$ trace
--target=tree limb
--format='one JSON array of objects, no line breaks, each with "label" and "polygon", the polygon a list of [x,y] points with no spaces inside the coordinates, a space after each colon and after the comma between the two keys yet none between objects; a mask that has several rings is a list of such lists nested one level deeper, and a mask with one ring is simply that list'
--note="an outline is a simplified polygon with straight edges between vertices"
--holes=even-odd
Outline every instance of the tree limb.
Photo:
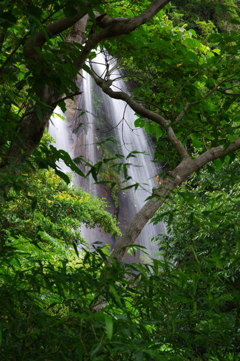
[{"label": "tree limb", "polygon": [[116,99],[120,99],[124,101],[138,114],[153,121],[158,124],[165,129],[167,134],[168,138],[175,148],[182,159],[187,158],[191,158],[185,148],[176,136],[171,126],[170,127],[170,122],[160,115],[146,108],[139,104],[130,96],[124,92],[115,92],[108,86],[106,81],[100,78],[92,71],[91,73],[95,81],[102,89],[102,90],[112,98]]},{"label": "tree limb", "polygon": [[71,98],[75,96],[80,95],[84,92],[80,91],[78,92],[76,92],[64,97],[59,99],[55,102],[50,105],[54,107],[56,106],[56,105],[63,101]]},{"label": "tree limb", "polygon": [[169,172],[163,180],[160,188],[154,190],[153,196],[142,208],[137,214],[126,229],[124,234],[117,243],[111,255],[121,261],[123,258],[128,246],[132,245],[137,237],[141,232],[143,228],[146,224],[165,201],[168,195],[179,185],[185,181],[194,172],[201,168],[206,164],[214,160],[225,156],[234,152],[240,148],[240,137],[227,147],[222,145],[208,150],[196,158],[184,159],[173,171]]},{"label": "tree limb", "polygon": [[230,93],[226,91],[221,89],[217,89],[217,91],[222,93],[226,95],[235,96],[240,96],[240,93]]},{"label": "tree limb", "polygon": [[10,54],[8,56],[5,60],[1,67],[0,68],[0,74],[1,74],[4,68],[9,61],[17,51],[24,42],[28,35],[27,33],[20,41]]},{"label": "tree limb", "polygon": [[174,123],[176,123],[180,121],[183,117],[191,105],[191,103],[186,103],[185,107],[184,108],[176,118],[174,121]]},{"label": "tree limb", "polygon": [[[55,93],[57,91],[46,85],[37,90],[37,95],[40,101],[46,105],[46,109],[42,113],[40,122],[36,114],[31,114],[23,118],[22,122],[19,126],[19,134],[13,141],[8,151],[3,160],[2,167],[7,167],[11,159],[16,163],[20,162],[22,150],[26,154],[32,153],[39,144],[45,126],[51,114],[51,109],[47,109],[49,105],[58,103],[62,95],[61,92]],[[167,4],[171,0],[154,0],[145,11],[133,18],[116,18],[108,21],[107,26],[103,16],[98,23],[99,27],[105,27],[96,34],[90,34],[88,39],[82,49],[77,60],[73,64],[77,71],[81,70],[85,63],[91,51],[102,41],[109,38],[120,35],[127,34],[132,31],[138,26],[145,23],[150,19]],[[35,48],[42,48],[48,37],[51,38],[74,25],[87,14],[87,11],[78,9],[76,15],[72,18],[62,18],[54,22],[46,27],[46,32],[38,32],[35,38],[31,38],[27,40],[24,46],[24,54],[27,60],[41,60],[38,53]],[[93,6],[86,4],[85,8]]]},{"label": "tree limb", "polygon": [[25,58],[34,60],[39,57],[39,55],[36,51],[35,48],[39,48],[41,49],[46,41],[61,33],[71,27],[78,21],[82,18],[87,14],[87,10],[81,11],[80,9],[76,9],[76,14],[74,17],[70,18],[63,17],[50,24],[45,28],[46,32],[47,33],[39,32],[37,33],[35,38],[31,38],[26,41],[26,42],[23,50]]},{"label": "tree limb", "polygon": [[[97,25],[102,28],[107,28],[111,27],[112,32],[112,36],[109,32],[108,37],[112,37],[118,35],[120,30],[122,36],[122,34],[127,34],[139,26],[146,23],[148,21],[160,11],[164,6],[168,4],[170,0],[154,0],[149,6],[146,10],[145,10],[139,15],[133,18],[111,18],[105,15],[106,16],[99,16],[97,19]],[[125,23],[126,27],[122,27]]]},{"label": "tree limb", "polygon": [[[215,92],[217,91],[227,95],[231,95],[238,96],[240,95],[240,93],[229,93],[223,90],[218,88],[221,84],[225,82],[233,79],[235,75],[237,75],[240,72],[238,72],[233,76],[232,76],[226,79],[221,80],[217,85],[206,94],[198,101],[191,103],[186,103],[185,107],[184,108],[175,119],[173,122],[176,123],[180,121],[182,119],[186,112],[189,108],[191,106],[199,104],[205,99],[207,98]],[[231,89],[234,87],[230,87],[226,89]]]},{"label": "tree limb", "polygon": [[97,47],[98,44],[103,41],[113,37],[128,34],[134,30],[141,25],[147,22],[161,10],[164,6],[170,2],[170,0],[154,0],[147,9],[143,11],[140,15],[132,18],[110,18],[106,16],[97,16],[98,20],[98,26],[103,29],[97,33],[93,34],[89,34],[88,39],[79,57],[74,64],[78,71],[82,68],[86,61],[91,50]]}]

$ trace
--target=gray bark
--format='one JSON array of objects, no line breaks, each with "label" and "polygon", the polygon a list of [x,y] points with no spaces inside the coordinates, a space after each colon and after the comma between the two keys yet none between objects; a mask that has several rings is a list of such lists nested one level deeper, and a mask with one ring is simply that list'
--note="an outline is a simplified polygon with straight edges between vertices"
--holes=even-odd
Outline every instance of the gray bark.
[{"label": "gray bark", "polygon": [[188,177],[209,162],[225,156],[234,152],[240,148],[240,138],[239,138],[225,149],[224,146],[221,146],[214,148],[208,150],[196,158],[186,158],[172,171],[167,174],[160,187],[153,191],[153,196],[142,208],[136,215],[127,228],[123,236],[117,243],[110,257],[115,257],[121,261],[126,251],[128,246],[132,245],[146,224],[160,207],[162,206],[165,201],[167,196],[180,184],[187,180]]},{"label": "gray bark", "polygon": [[[207,150],[206,152],[194,159],[190,157],[185,148],[176,136],[168,120],[161,116],[143,107],[127,94],[112,91],[105,83],[102,79],[98,78],[92,73],[98,85],[102,87],[103,91],[112,97],[125,100],[137,113],[157,123],[165,130],[169,140],[175,148],[181,159],[180,163],[174,170],[167,174],[160,188],[154,191],[154,197],[150,199],[135,217],[129,225],[124,235],[117,244],[111,256],[116,257],[121,260],[126,249],[121,247],[126,247],[134,243],[134,241],[148,221],[164,202],[169,193],[187,179],[189,175],[216,158],[222,157],[235,151],[240,148],[240,139],[234,142],[226,149],[222,146]],[[49,86],[44,86],[37,93],[41,102],[46,104],[46,108],[42,112],[41,120],[39,119],[34,109],[23,117],[21,123],[18,128],[18,135],[13,141],[8,153],[3,160],[2,169],[8,168],[10,162],[17,163],[21,162],[22,153],[26,155],[31,154],[37,147],[43,134],[44,129],[51,115],[54,106],[56,106],[63,94],[57,94]],[[127,34],[148,21],[170,1],[168,0],[154,0],[147,9],[137,16],[132,18],[110,18],[106,15],[102,16],[96,15],[96,25],[101,29],[97,33],[90,34],[73,65],[77,71],[81,70],[87,59],[92,49],[96,48],[99,43],[107,39],[121,35]],[[81,37],[75,40],[81,43],[86,40],[82,37],[86,24],[86,12],[77,9],[76,15],[73,19],[62,18],[47,26],[46,30],[49,38],[53,37],[70,27],[74,26],[76,35]],[[35,47],[42,48],[47,39],[45,35],[41,32],[37,34],[36,38],[27,40],[24,46],[24,54],[27,60],[31,60],[41,61],[41,56],[36,52]],[[179,121],[187,109],[186,107],[176,120]]]},{"label": "gray bark", "polygon": [[[215,159],[223,157],[234,152],[238,149],[240,149],[240,137],[225,149],[222,145],[208,150],[200,155],[196,158],[191,157],[182,143],[176,136],[170,122],[162,116],[146,108],[139,104],[129,95],[121,91],[113,91],[110,87],[108,82],[98,76],[92,70],[92,75],[96,83],[101,87],[103,91],[111,97],[116,99],[120,99],[124,101],[138,114],[146,118],[151,120],[159,125],[164,129],[169,140],[175,148],[181,159],[180,163],[175,169],[168,173],[161,184],[161,187],[153,191],[152,197],[142,208],[136,215],[127,228],[124,234],[117,243],[111,255],[121,261],[123,258],[128,246],[132,245],[146,224],[163,204],[169,195],[177,186],[186,181],[189,176],[209,162]],[[187,104],[184,109],[176,119],[177,122],[182,118],[191,104]],[[218,90],[216,86],[207,96]]]}]

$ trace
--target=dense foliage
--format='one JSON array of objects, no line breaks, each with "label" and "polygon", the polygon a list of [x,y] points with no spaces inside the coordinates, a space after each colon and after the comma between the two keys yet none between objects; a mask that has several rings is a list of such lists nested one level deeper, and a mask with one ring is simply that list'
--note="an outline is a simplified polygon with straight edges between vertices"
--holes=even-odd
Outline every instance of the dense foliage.
[{"label": "dense foliage", "polygon": [[238,0],[232,0],[212,1],[206,0],[202,1],[198,0],[195,1],[189,0],[183,2],[182,0],[173,0],[173,6],[169,13],[175,25],[183,25],[185,22],[189,28],[194,28],[203,36],[207,29],[207,25],[211,26],[211,24],[220,32],[228,31],[233,29],[235,25],[239,24],[237,20],[237,16],[239,15]]},{"label": "dense foliage", "polygon": [[[149,16],[148,23],[143,19],[126,32],[114,25],[123,17],[125,28],[151,4],[159,1],[142,1],[24,0],[3,0],[0,6],[0,75],[0,117],[1,121],[0,136],[0,251],[0,346],[0,360],[52,360],[91,360],[230,361],[239,360],[239,322],[240,313],[239,274],[239,177],[238,156],[234,162],[239,140],[239,56],[240,40],[237,2],[230,0],[200,2],[174,0],[173,7],[168,5],[155,16]],[[84,68],[94,76],[85,61],[94,57],[98,45],[106,51],[106,80],[95,79],[105,92],[115,97],[107,83],[112,60],[109,54],[119,58],[119,62],[125,67],[125,77],[134,87],[130,104],[139,116],[135,123],[135,127],[143,127],[154,140],[156,151],[155,158],[157,162],[165,162],[166,168],[158,177],[158,197],[167,200],[164,208],[156,213],[153,221],[165,220],[169,232],[159,246],[161,255],[150,264],[125,264],[110,256],[106,248],[97,248],[91,253],[79,230],[82,225],[103,227],[104,231],[119,236],[120,232],[115,221],[105,209],[106,203],[66,184],[71,180],[58,168],[60,158],[80,176],[86,176],[76,165],[87,162],[81,157],[73,161],[67,153],[40,141],[52,112],[57,104],[65,111],[64,99],[71,98],[80,93],[78,78],[80,69]],[[117,180],[116,159],[107,154],[107,158],[96,165],[88,165],[95,180],[100,169]],[[191,170],[196,171],[209,161],[215,160],[189,179],[177,172],[180,164],[185,170],[199,159],[203,162]],[[89,17],[84,31],[72,27],[84,14]],[[115,19],[110,25],[96,11]],[[156,203],[158,198],[150,197],[150,202]],[[161,192],[164,187],[167,191],[163,196]]]},{"label": "dense foliage", "polygon": [[[188,146],[188,151],[194,155],[196,147],[200,152],[215,146],[221,142],[228,142],[238,138],[238,124],[239,114],[238,110],[239,62],[239,33],[233,31],[229,34],[212,32],[208,36],[208,41],[203,44],[193,29],[187,30],[186,24],[181,27],[173,26],[173,22],[163,13],[153,19],[150,24],[145,25],[126,37],[120,43],[117,39],[109,44],[109,50],[121,54],[121,58],[127,70],[126,79],[135,82],[134,97],[141,100],[147,108],[163,115],[170,122],[182,144]],[[167,129],[163,130],[156,122],[147,122],[142,116],[134,122],[136,127],[142,127],[152,136],[156,139],[156,159],[162,163],[166,161],[171,169],[178,164],[179,160],[174,145],[166,141]]]},{"label": "dense foliage", "polygon": [[[88,213],[97,200],[89,202],[87,194],[68,189],[65,184],[48,171],[36,173],[31,187],[39,187],[43,193],[33,214],[30,201],[23,203],[24,193],[17,195],[12,191],[2,218],[2,236],[5,232],[6,244],[2,249],[1,272],[1,323],[2,351],[5,359],[20,360],[66,360],[97,360],[101,359],[136,360],[237,360],[239,353],[239,234],[238,227],[239,215],[235,213],[239,203],[239,169],[237,163],[220,171],[221,178],[206,171],[194,178],[171,197],[162,214],[156,215],[169,224],[169,234],[161,244],[161,248],[164,252],[164,260],[153,260],[153,265],[125,265],[114,261],[110,264],[107,251],[99,247],[95,252],[79,251],[79,256],[68,245],[74,235],[76,241],[77,236],[73,231],[77,216],[88,223]],[[103,312],[95,313],[91,309],[99,299],[99,294],[108,302]],[[12,222],[6,233],[6,222]]]},{"label": "dense foliage", "polygon": [[[57,351],[63,337],[66,337],[66,344],[61,350],[60,354],[65,355],[62,359],[78,353],[78,347],[71,337],[71,325],[69,332],[64,332],[65,324],[69,324],[69,310],[76,311],[72,304],[81,296],[82,299],[77,301],[84,308],[82,302],[90,304],[94,293],[95,274],[99,274],[103,261],[100,257],[103,251],[98,251],[97,255],[91,256],[88,252],[88,245],[81,235],[80,228],[82,224],[92,227],[101,226],[104,231],[120,236],[120,232],[110,214],[104,210],[106,205],[102,200],[94,198],[78,189],[70,188],[56,175],[52,171],[46,170],[34,171],[30,170],[31,176],[26,175],[25,184],[26,188],[20,192],[10,191],[4,207],[1,211],[0,233],[1,237],[1,262],[0,266],[1,280],[1,336],[4,359],[20,360],[39,359],[44,359],[56,353],[56,360],[60,357]],[[79,256],[80,249],[86,249],[85,261],[83,259],[83,250]],[[84,286],[79,295],[80,284]],[[68,354],[65,347],[70,349]]]}]

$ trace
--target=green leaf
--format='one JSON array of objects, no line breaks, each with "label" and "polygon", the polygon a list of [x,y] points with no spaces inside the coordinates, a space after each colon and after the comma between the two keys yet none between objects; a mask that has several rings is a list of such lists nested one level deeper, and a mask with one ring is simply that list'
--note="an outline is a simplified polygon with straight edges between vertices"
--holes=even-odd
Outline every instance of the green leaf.
[{"label": "green leaf", "polygon": [[21,267],[21,265],[18,259],[15,257],[16,258],[11,258],[13,259],[9,262],[14,266],[17,267]]},{"label": "green leaf", "polygon": [[79,123],[77,127],[73,130],[74,131],[72,132],[76,134],[81,127],[82,127],[83,123]]},{"label": "green leaf", "polygon": [[193,303],[193,313],[191,314],[196,315],[197,311],[197,303],[195,300]]},{"label": "green leaf", "polygon": [[143,352],[142,351],[138,351],[135,355],[136,361],[142,361],[143,359]]},{"label": "green leaf", "polygon": [[105,315],[105,321],[107,336],[110,341],[112,339],[113,331],[113,320],[111,316],[107,315]]},{"label": "green leaf", "polygon": [[139,183],[137,183],[121,188],[121,190],[126,190],[131,188],[135,188],[135,190],[139,187]]},{"label": "green leaf", "polygon": [[134,125],[135,127],[139,127],[140,128],[144,127],[145,123],[145,121],[143,119],[139,118],[135,120]]},{"label": "green leaf", "polygon": [[120,298],[115,289],[111,284],[110,287],[110,291],[113,296],[113,297],[118,305],[122,308],[122,306],[123,306]]},{"label": "green leaf", "polygon": [[195,37],[197,37],[197,33],[194,31],[196,30],[190,29],[189,32],[190,33]]},{"label": "green leaf", "polygon": [[77,349],[77,350],[79,361],[82,361],[83,359],[83,353],[82,349],[78,344]]},{"label": "green leaf", "polygon": [[55,173],[58,175],[68,184],[70,183],[70,179],[69,178],[66,174],[61,171],[57,169],[55,169]]},{"label": "green leaf", "polygon": [[73,246],[77,256],[79,257],[79,254],[77,246],[75,242],[72,243]]},{"label": "green leaf", "polygon": [[159,140],[159,138],[161,138],[163,134],[163,130],[160,128],[156,128],[156,132],[155,135],[157,140]]},{"label": "green leaf", "polygon": [[66,110],[66,105],[64,101],[62,101],[58,103],[58,105],[61,109],[63,113],[66,112],[67,108]]},{"label": "green leaf", "polygon": [[151,135],[155,133],[156,131],[156,126],[149,123],[145,123],[145,131],[149,134]]},{"label": "green leaf", "polygon": [[220,171],[223,165],[223,163],[221,159],[219,157],[217,160],[216,158],[213,162],[215,166],[217,171]]},{"label": "green leaf", "polygon": [[169,358],[166,358],[166,357],[162,355],[158,352],[151,350],[145,350],[144,352],[152,356],[158,360],[161,361],[169,361]]},{"label": "green leaf", "polygon": [[90,67],[85,64],[86,65],[83,65],[82,69],[84,70],[91,75],[91,71]]},{"label": "green leaf", "polygon": [[214,174],[216,170],[215,168],[208,164],[207,167],[207,169],[210,174]]},{"label": "green leaf", "polygon": [[92,360],[96,360],[95,355],[97,355],[97,354],[100,350],[102,347],[101,343],[99,344],[95,347],[93,347],[95,348],[91,351],[90,356]]},{"label": "green leaf", "polygon": [[36,6],[32,5],[28,5],[24,7],[24,12],[25,12],[29,15],[33,16],[37,18],[41,18],[42,13],[42,9]]},{"label": "green leaf", "polygon": [[131,152],[127,155],[126,160],[130,158],[131,157],[136,157],[135,154],[143,154],[146,152],[133,151]]},{"label": "green leaf", "polygon": [[240,21],[236,19],[231,19],[230,23],[231,21],[231,23],[236,25],[240,25]]},{"label": "green leaf", "polygon": [[64,120],[67,118],[61,114],[57,113],[53,113],[53,118],[56,114],[61,120],[65,121]]},{"label": "green leaf", "polygon": [[192,134],[191,136],[193,145],[195,148],[202,148],[203,144],[198,138],[196,134]]},{"label": "green leaf", "polygon": [[220,55],[221,54],[221,50],[219,49],[213,49],[212,51],[217,54]]},{"label": "green leaf", "polygon": [[173,220],[173,214],[174,216],[173,212],[170,212],[169,215],[168,221],[168,225],[172,225],[171,224]]},{"label": "green leaf", "polygon": [[146,247],[141,245],[133,244],[132,245],[124,246],[121,248],[124,249],[129,248],[127,249],[131,248],[144,249],[146,249]]}]

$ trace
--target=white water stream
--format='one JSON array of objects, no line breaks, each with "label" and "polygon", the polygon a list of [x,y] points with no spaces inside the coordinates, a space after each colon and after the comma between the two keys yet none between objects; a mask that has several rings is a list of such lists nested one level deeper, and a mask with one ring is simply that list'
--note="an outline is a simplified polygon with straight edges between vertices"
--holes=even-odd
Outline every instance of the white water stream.
[{"label": "white water stream", "polygon": [[[84,72],[83,88],[85,108],[87,112],[84,116],[85,121],[84,130],[85,135],[83,138],[84,156],[94,165],[98,160],[96,142],[100,140],[97,134],[97,124],[103,120],[107,132],[116,139],[115,153],[121,153],[126,159],[130,152],[136,151],[141,152],[132,157],[124,161],[131,164],[128,168],[128,174],[131,178],[124,186],[136,183],[141,184],[136,191],[132,188],[122,191],[119,196],[119,209],[118,214],[120,222],[125,219],[129,222],[145,203],[145,199],[150,196],[152,192],[152,188],[156,186],[154,179],[159,172],[155,165],[152,161],[153,155],[151,144],[146,134],[142,128],[134,128],[134,122],[137,118],[132,110],[125,102],[111,98],[101,91],[90,76],[90,75]],[[60,118],[55,116],[50,125],[49,130],[50,134],[56,139],[56,147],[67,151],[71,156],[73,153],[72,145],[74,144],[73,136],[66,120],[62,121]],[[165,233],[165,226],[161,223],[155,226],[149,222],[144,228],[142,232],[135,243],[144,246],[151,257],[154,257],[158,252],[157,242],[150,242],[152,237]],[[100,53],[94,60],[93,68],[96,73],[104,78],[106,74],[106,58]],[[116,91],[123,90],[121,91],[128,92],[119,70],[114,70],[111,75],[111,79],[113,80],[112,89]],[[103,233],[98,231],[88,230],[84,227],[83,232],[84,237],[91,243],[97,241],[105,242]],[[85,191],[100,196],[99,191],[99,186],[95,185],[92,178],[89,178],[85,184],[82,183]],[[69,172],[68,167],[61,165],[62,171]],[[56,113],[61,112],[58,107]]]},{"label": "white water stream", "polygon": [[[72,158],[73,152],[73,146],[74,140],[73,142],[74,135],[70,130],[65,117],[60,107],[56,107],[54,111],[53,115],[50,120],[48,130],[50,134],[55,141],[54,145],[57,149],[61,149],[67,151]],[[62,161],[59,162],[59,168],[60,166],[62,172],[67,173],[72,173],[71,169]]]}]

